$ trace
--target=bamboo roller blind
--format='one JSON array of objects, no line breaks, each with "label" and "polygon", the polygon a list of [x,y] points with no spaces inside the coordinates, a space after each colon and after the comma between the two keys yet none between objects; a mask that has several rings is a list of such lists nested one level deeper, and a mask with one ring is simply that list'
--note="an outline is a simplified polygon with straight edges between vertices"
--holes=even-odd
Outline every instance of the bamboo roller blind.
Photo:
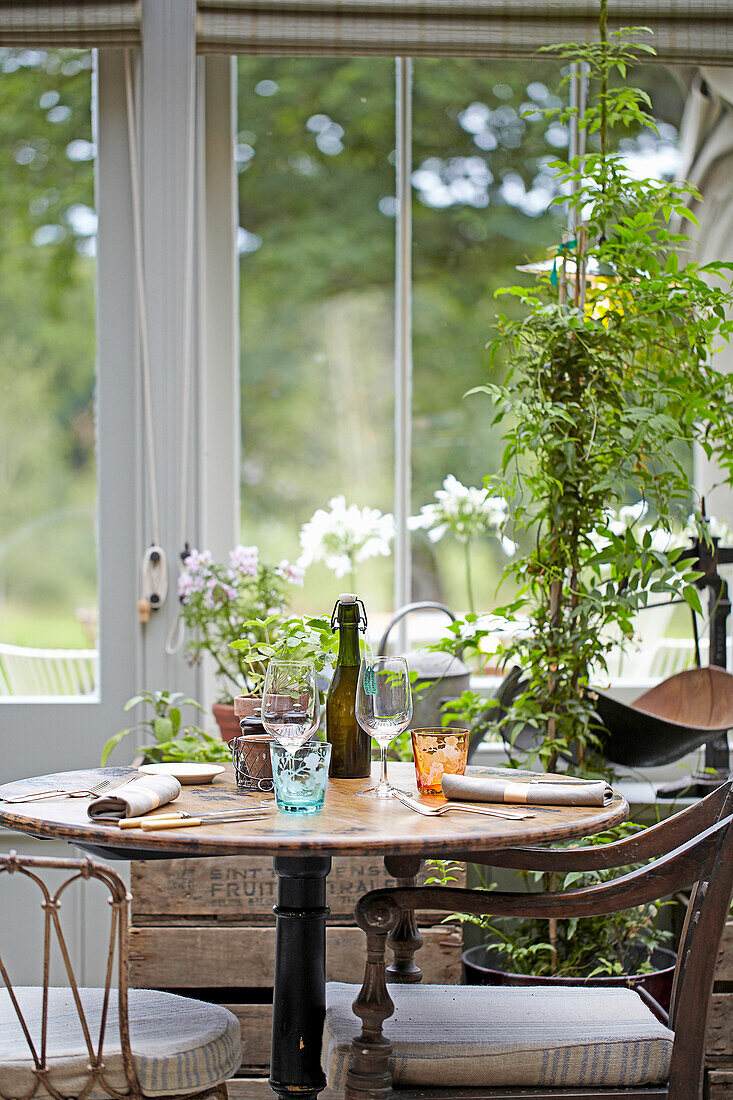
[{"label": "bamboo roller blind", "polygon": [[[540,46],[554,42],[597,38],[597,0],[197,0],[197,35],[199,52],[215,52],[284,55],[366,55],[523,57],[532,55]],[[651,41],[661,61],[733,63],[733,0],[610,0],[609,27],[644,25],[655,31]]]},{"label": "bamboo roller blind", "polygon": [[44,4],[31,0],[0,0],[0,47],[52,48],[56,47],[135,46],[141,43],[140,29],[141,17],[139,0],[48,0]]}]

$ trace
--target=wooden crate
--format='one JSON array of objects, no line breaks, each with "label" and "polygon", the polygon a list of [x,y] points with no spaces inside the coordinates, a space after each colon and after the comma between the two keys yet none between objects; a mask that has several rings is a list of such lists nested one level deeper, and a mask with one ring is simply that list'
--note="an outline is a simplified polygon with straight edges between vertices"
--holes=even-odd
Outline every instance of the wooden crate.
[{"label": "wooden crate", "polygon": [[[226,1005],[241,1020],[243,1049],[242,1076],[231,1100],[257,1100],[262,1093],[270,1054],[272,979],[274,969],[276,880],[269,857],[232,857],[133,862],[131,866],[130,980],[132,986],[186,992]],[[354,904],[365,892],[394,884],[379,857],[335,858],[327,883],[327,901],[331,911],[327,929],[327,979],[360,984],[363,976],[366,938],[353,921]],[[416,956],[427,983],[455,984],[461,981],[461,928],[441,923],[442,914],[420,913],[418,918],[424,944]],[[428,866],[421,872],[421,882],[433,873]],[[465,885],[465,874],[461,870],[456,885]]]},{"label": "wooden crate", "polygon": [[707,1100],[733,1100],[733,919],[729,919],[725,928],[716,969],[716,975],[706,1037],[706,1070],[705,1093]]}]

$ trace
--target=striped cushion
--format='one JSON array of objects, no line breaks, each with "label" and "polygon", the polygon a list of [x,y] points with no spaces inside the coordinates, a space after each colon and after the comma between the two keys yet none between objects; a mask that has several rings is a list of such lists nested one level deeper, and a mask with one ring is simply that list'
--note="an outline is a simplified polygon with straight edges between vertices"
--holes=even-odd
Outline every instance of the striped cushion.
[{"label": "striped cushion", "polygon": [[[241,1064],[241,1034],[239,1022],[233,1014],[222,1007],[165,993],[136,989],[129,992],[131,1046],[142,1092],[149,1097],[198,1092],[226,1081]],[[51,988],[49,992],[47,1063],[52,1069],[49,1081],[65,1096],[77,1096],[90,1081],[85,1069],[89,1060],[77,1011],[69,988]],[[13,1098],[28,1095],[33,1086],[32,1057],[6,989],[0,990],[0,1078],[2,1095]],[[106,1082],[119,1091],[127,1091],[120,1049],[116,990],[111,995],[103,1053]],[[40,1051],[42,989],[27,987],[15,990],[36,1049]],[[103,991],[99,989],[79,990],[94,1046],[98,1046],[99,1022]],[[96,1087],[89,1097],[110,1096]]]},{"label": "striped cushion", "polygon": [[[541,987],[389,986],[396,1012],[385,1024],[385,1035],[393,1043],[392,1070],[394,1083],[401,1086],[527,1087],[540,1086],[624,1086],[657,1084],[667,1080],[674,1034],[657,1020],[635,992],[627,989]],[[351,1008],[359,987],[329,982],[323,1054],[329,1088],[342,1090],[345,1085],[350,1039],[359,1032],[359,1023]]]}]

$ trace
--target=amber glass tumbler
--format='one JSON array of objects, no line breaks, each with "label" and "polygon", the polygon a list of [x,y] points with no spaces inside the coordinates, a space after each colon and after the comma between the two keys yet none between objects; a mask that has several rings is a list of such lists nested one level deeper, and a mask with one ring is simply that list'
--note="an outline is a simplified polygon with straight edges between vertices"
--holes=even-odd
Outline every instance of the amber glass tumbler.
[{"label": "amber glass tumbler", "polygon": [[464,774],[466,769],[469,741],[469,730],[450,727],[417,729],[412,731],[412,742],[418,790],[421,794],[440,794],[442,774]]}]

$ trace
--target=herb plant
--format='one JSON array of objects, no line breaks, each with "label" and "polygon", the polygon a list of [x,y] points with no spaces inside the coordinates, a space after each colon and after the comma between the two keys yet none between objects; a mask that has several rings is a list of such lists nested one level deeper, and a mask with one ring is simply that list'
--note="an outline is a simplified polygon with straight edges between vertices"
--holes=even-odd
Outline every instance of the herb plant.
[{"label": "herb plant", "polygon": [[113,749],[128,735],[140,731],[148,732],[153,738],[152,742],[140,748],[146,763],[191,761],[196,762],[230,761],[231,756],[227,745],[218,738],[210,735],[196,725],[182,725],[181,707],[190,707],[203,713],[204,709],[197,701],[182,694],[163,691],[143,691],[129,699],[123,710],[128,711],[142,703],[152,709],[152,714],[132,727],[121,729],[107,741],[102,751],[101,766],[105,765]]},{"label": "herb plant", "polygon": [[245,621],[242,625],[243,636],[228,644],[236,651],[241,666],[245,671],[247,681],[253,691],[261,691],[270,660],[313,661],[317,674],[333,666],[338,648],[338,635],[331,630],[330,620],[322,617],[286,617],[276,614],[264,618]]}]

